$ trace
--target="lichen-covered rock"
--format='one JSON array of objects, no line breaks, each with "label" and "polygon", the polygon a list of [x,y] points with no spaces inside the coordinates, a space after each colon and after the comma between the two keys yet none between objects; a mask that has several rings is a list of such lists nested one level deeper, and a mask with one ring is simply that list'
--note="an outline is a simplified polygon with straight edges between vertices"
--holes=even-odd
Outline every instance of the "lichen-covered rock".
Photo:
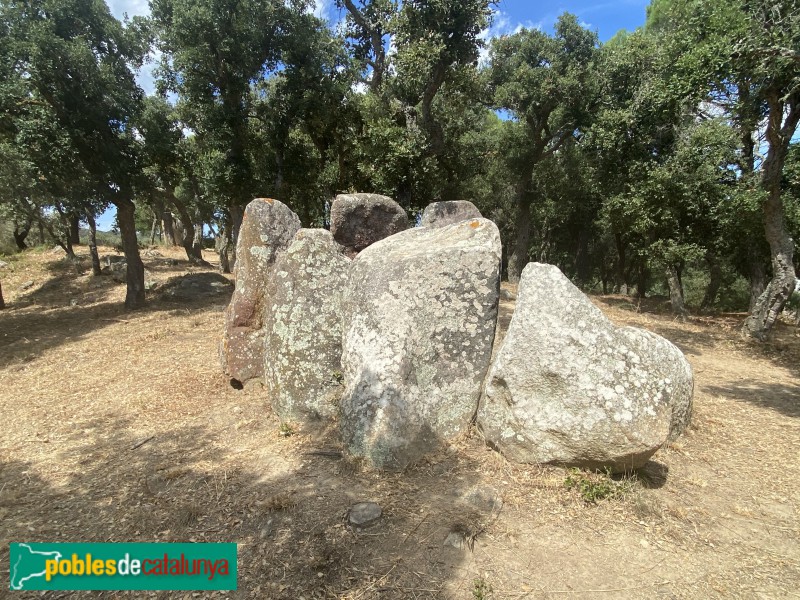
[{"label": "lichen-covered rock", "polygon": [[420,225],[424,227],[441,227],[463,221],[482,217],[480,212],[473,203],[465,200],[459,200],[457,201],[447,201],[431,203],[425,209],[421,218]]},{"label": "lichen-covered rock", "polygon": [[300,220],[294,212],[278,200],[259,198],[249,203],[245,210],[237,242],[237,261],[235,269],[235,289],[224,315],[225,326],[220,351],[220,357],[224,372],[241,383],[262,376],[264,363],[264,314],[275,261],[279,254],[285,250],[300,227]]},{"label": "lichen-covered rock", "polygon": [[342,349],[341,299],[352,260],[343,255],[343,248],[334,241],[330,232],[322,229],[300,229],[285,253],[277,261],[274,272],[274,286],[266,319],[265,382],[273,409],[283,422],[310,424],[337,413],[342,390],[341,354]]},{"label": "lichen-covered rock", "polygon": [[336,242],[344,246],[352,256],[376,242],[408,228],[409,220],[405,210],[391,198],[377,194],[358,193],[337,195],[332,205],[330,217],[331,231]]},{"label": "lichen-covered rock", "polygon": [[490,220],[478,219],[440,228],[413,228],[371,245],[354,259],[343,300],[343,368],[346,384],[341,406],[341,432],[347,449],[373,467],[399,471],[445,441],[467,430],[476,409],[482,383],[490,361],[498,307],[501,245],[498,229]]},{"label": "lichen-covered rock", "polygon": [[691,416],[693,381],[690,365],[678,348],[662,337],[640,329],[629,327],[616,328],[555,266],[531,263],[523,270],[515,312],[507,334],[490,369],[478,414],[478,423],[486,439],[514,461],[624,470],[641,467],[666,442],[677,437],[687,426]]}]

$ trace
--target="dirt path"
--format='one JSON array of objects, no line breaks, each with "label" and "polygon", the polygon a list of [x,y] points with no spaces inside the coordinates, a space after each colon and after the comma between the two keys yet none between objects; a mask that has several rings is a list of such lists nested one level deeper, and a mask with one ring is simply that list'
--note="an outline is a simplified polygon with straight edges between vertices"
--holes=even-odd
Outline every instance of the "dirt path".
[{"label": "dirt path", "polygon": [[[239,591],[217,597],[266,598],[780,598],[800,597],[800,339],[796,329],[783,328],[775,344],[750,348],[736,336],[737,316],[678,323],[663,315],[637,311],[625,298],[597,298],[597,303],[615,322],[647,327],[676,342],[686,353],[696,372],[695,420],[688,435],[658,453],[636,480],[625,481],[626,495],[589,505],[564,484],[569,473],[561,469],[513,466],[485,447],[477,434],[402,475],[367,474],[343,458],[308,453],[315,449],[336,449],[335,436],[282,436],[262,389],[233,390],[218,370],[216,347],[226,293],[181,302],[155,289],[147,309],[133,314],[120,310],[124,286],[90,278],[51,255],[30,253],[0,274],[10,309],[0,313],[0,405],[5,424],[0,439],[0,572],[7,579],[9,541],[234,541],[239,543]],[[360,500],[378,501],[385,513],[379,525],[360,533],[345,526],[347,507]],[[164,282],[189,272],[178,252],[160,251],[164,256],[145,258],[157,281]],[[454,530],[465,535],[465,549],[442,545]],[[103,597],[141,597],[141,593],[97,593]],[[19,290],[30,279],[35,286]]]}]

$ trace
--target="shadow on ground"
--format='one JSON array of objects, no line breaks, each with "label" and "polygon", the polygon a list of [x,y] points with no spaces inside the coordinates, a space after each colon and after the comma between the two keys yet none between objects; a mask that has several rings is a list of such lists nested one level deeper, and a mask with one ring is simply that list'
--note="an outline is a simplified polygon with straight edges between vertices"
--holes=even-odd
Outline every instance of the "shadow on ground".
[{"label": "shadow on ground", "polygon": [[[51,432],[46,444],[48,473],[39,473],[36,466],[19,458],[27,450],[23,447],[4,448],[0,457],[0,510],[5,532],[0,549],[0,563],[7,574],[9,541],[40,542],[180,542],[237,542],[239,546],[239,592],[207,593],[208,597],[245,597],[286,599],[343,597],[376,598],[440,597],[447,581],[460,576],[459,567],[469,551],[442,545],[450,531],[463,532],[466,545],[482,533],[488,514],[481,505],[462,500],[474,484],[467,458],[448,452],[401,475],[365,473],[331,449],[331,439],[317,439],[329,451],[315,455],[309,447],[300,461],[283,458],[274,447],[248,460],[231,460],[230,443],[236,439],[237,425],[232,421],[218,429],[195,426],[177,426],[148,435],[137,432],[135,421],[107,415],[75,422],[60,432]],[[379,523],[365,530],[353,529],[347,522],[348,508],[357,501],[378,500],[384,511]],[[136,597],[140,592],[93,592],[94,597]],[[162,592],[158,598],[174,598],[174,592]],[[57,597],[87,596],[75,591]],[[39,596],[31,592],[19,594],[20,598]],[[26,444],[45,444],[45,440],[29,440]]]},{"label": "shadow on ground", "polygon": [[221,310],[229,303],[233,287],[227,279],[215,272],[200,272],[173,277],[148,294],[147,304],[137,311],[127,311],[120,302],[107,300],[110,293],[108,280],[104,276],[98,284],[100,288],[94,291],[89,291],[75,283],[74,277],[66,277],[66,282],[56,278],[45,283],[40,290],[53,285],[67,300],[72,295],[80,299],[74,306],[67,303],[61,307],[33,306],[22,306],[22,301],[0,313],[0,341],[3,349],[0,353],[0,368],[23,362],[28,362],[42,356],[47,350],[69,343],[90,333],[115,323],[123,322],[128,323],[148,317],[154,313],[179,310],[202,311],[215,307]]},{"label": "shadow on ground", "polygon": [[739,383],[732,383],[723,386],[719,385],[704,386],[703,390],[708,393],[723,396],[741,402],[745,402],[777,411],[787,416],[796,418],[800,417],[800,386],[794,384],[782,383],[771,384],[755,381],[744,381]]}]

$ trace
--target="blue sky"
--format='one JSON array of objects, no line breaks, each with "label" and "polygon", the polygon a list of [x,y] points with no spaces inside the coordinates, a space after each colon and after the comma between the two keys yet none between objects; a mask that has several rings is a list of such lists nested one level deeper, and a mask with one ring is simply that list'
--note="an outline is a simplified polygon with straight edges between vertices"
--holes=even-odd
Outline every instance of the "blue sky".
[{"label": "blue sky", "polygon": [[[584,26],[596,31],[601,41],[606,41],[622,29],[632,30],[644,24],[648,0],[565,0],[559,3],[539,2],[524,0],[500,0],[495,7],[494,18],[490,28],[481,36],[487,41],[493,37],[512,33],[521,27],[541,29],[550,32],[559,15],[566,11],[576,15]],[[113,15],[121,19],[125,13],[129,16],[150,14],[147,0],[107,0]],[[319,16],[327,19],[332,25],[344,18],[344,11],[336,7],[334,0],[314,0],[315,4],[314,12]],[[145,64],[137,80],[148,94],[153,91],[152,65]],[[98,219],[98,227],[103,230],[109,229],[113,221],[113,213],[109,210]]]}]

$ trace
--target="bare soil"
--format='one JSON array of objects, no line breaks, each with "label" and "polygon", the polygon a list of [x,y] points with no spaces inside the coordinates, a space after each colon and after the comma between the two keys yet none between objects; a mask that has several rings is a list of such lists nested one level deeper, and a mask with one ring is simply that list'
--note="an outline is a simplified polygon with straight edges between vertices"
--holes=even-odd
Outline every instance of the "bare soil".
[{"label": "bare soil", "polygon": [[[676,443],[660,450],[644,470],[621,481],[556,468],[513,465],[485,446],[478,432],[403,474],[368,473],[339,454],[334,432],[315,436],[281,430],[262,387],[254,385],[235,391],[218,368],[217,345],[229,290],[188,299],[169,295],[183,276],[204,271],[189,267],[180,249],[161,249],[143,259],[158,283],[144,311],[123,311],[124,285],[92,276],[85,253],[76,264],[50,252],[32,251],[6,258],[0,277],[8,308],[0,313],[0,409],[5,425],[0,436],[0,573],[7,582],[9,541],[217,541],[239,543],[239,590],[202,597],[299,599],[492,598],[800,598],[800,331],[782,322],[772,343],[756,345],[741,340],[737,332],[744,315],[728,314],[676,322],[658,300],[639,304],[623,296],[593,298],[613,321],[651,329],[676,343],[688,356],[696,375],[695,415],[691,430]],[[347,510],[354,502],[378,502],[384,511],[380,523],[359,532],[347,526]],[[615,497],[589,502],[565,482],[580,479],[620,490]],[[142,592],[95,592],[98,597],[145,597]],[[500,323],[507,327],[514,303],[503,302]],[[149,597],[200,597],[199,593],[161,592]],[[462,549],[443,544],[451,532],[464,541]],[[65,591],[47,597],[79,596]]]}]

